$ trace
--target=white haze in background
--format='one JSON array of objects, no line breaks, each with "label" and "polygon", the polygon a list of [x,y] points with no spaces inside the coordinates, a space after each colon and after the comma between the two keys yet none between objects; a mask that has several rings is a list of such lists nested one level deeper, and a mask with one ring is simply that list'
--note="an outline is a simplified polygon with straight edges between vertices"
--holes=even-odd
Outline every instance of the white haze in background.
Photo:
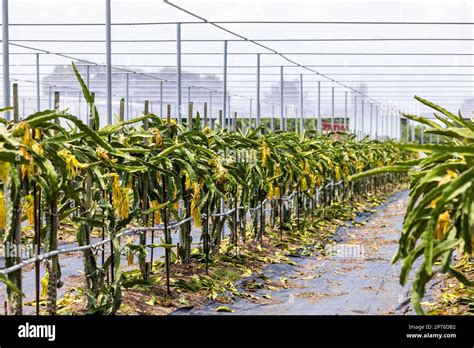
[{"label": "white haze in background", "polygon": [[[443,68],[401,68],[317,67],[312,68],[338,80],[359,82],[346,82],[357,89],[363,84],[371,97],[385,103],[389,103],[411,113],[430,115],[431,111],[413,100],[413,95],[418,94],[456,112],[464,103],[466,116],[472,113],[472,76],[394,76],[372,75],[330,75],[349,73],[439,73],[474,74],[474,68],[458,65],[474,65],[472,56],[295,56],[289,56],[300,64],[318,65],[389,64],[445,64],[453,67]],[[328,1],[229,1],[184,1],[176,0],[175,3],[211,21],[267,20],[322,21],[411,21],[474,22],[472,0],[444,1]],[[473,26],[373,25],[288,25],[224,24],[223,26],[251,39],[280,38],[455,38],[474,39]],[[44,0],[38,1],[10,0],[10,23],[104,23],[105,0]],[[472,41],[392,42],[263,42],[279,52],[349,52],[474,53]],[[158,0],[140,1],[112,0],[112,22],[199,21]],[[256,55],[238,56],[229,55],[229,73],[243,72],[249,75],[229,75],[229,91],[240,96],[231,96],[231,109],[248,118],[250,97],[255,100],[255,68],[237,69],[233,65],[256,65]],[[104,26],[74,27],[38,27],[10,26],[11,40],[38,39],[105,39]],[[344,89],[315,75],[305,75],[304,80],[306,117],[312,117],[316,111],[317,81],[322,80],[322,116],[331,114],[331,86],[336,87],[336,115],[344,114]],[[36,109],[34,84],[25,81],[34,81],[35,68],[16,65],[35,63],[35,55],[10,55],[11,78],[19,80],[20,95],[26,115]],[[157,26],[113,26],[112,39],[175,39],[175,25]],[[105,43],[77,43],[19,42],[53,52],[105,52]],[[182,39],[235,39],[235,37],[209,25],[183,25]],[[176,52],[176,43],[113,43],[113,52]],[[143,65],[152,64],[175,66],[175,55],[160,56],[116,55],[112,61],[114,65],[128,64]],[[185,42],[182,46],[183,52],[222,52],[222,42]],[[182,58],[183,65],[222,65],[222,56],[186,56]],[[279,68],[262,68],[262,74],[269,73],[276,75],[262,75],[262,101],[267,90],[279,84]],[[229,52],[268,52],[248,42],[229,42]],[[158,82],[152,82],[145,87],[140,87],[144,94],[149,94],[155,113],[158,108]],[[113,76],[121,82],[114,82],[114,112],[118,112],[118,99],[124,96],[123,76]],[[61,107],[70,107],[73,113],[84,113],[85,105],[78,109],[78,97],[62,98]],[[70,64],[70,60],[52,55],[41,55],[41,64]],[[209,100],[206,93],[193,91],[193,100],[198,110],[202,112],[202,103]],[[308,73],[303,68],[285,68],[286,80],[297,80],[300,73]],[[279,57],[262,55],[262,65],[290,64]],[[183,71],[206,74],[221,73],[222,68],[185,68]],[[287,97],[287,106],[290,117],[299,107],[297,90],[294,98]],[[96,89],[99,108],[104,114],[104,94],[99,90],[104,86],[97,82]],[[101,64],[105,62],[105,55],[77,56]],[[142,111],[142,99],[132,102],[132,117]],[[262,104],[262,114],[269,117],[273,108],[268,104]],[[216,95],[212,105],[214,114],[220,107],[220,97]],[[44,87],[41,107],[48,107],[48,96]],[[10,46],[11,52],[35,52],[27,49]],[[53,67],[41,66],[41,74],[51,73]],[[159,68],[135,68],[145,72],[156,73]],[[349,100],[349,117],[354,111],[350,95]],[[275,115],[279,117],[278,99],[274,105]],[[374,82],[373,80],[402,80],[401,82]],[[425,80],[418,84],[404,80]],[[415,86],[445,86],[441,88],[419,87]],[[383,85],[394,88],[376,88]],[[186,91],[182,101],[187,101]],[[164,101],[175,104],[174,100]],[[184,77],[183,85],[188,85]],[[366,105],[366,118],[369,111]]]}]

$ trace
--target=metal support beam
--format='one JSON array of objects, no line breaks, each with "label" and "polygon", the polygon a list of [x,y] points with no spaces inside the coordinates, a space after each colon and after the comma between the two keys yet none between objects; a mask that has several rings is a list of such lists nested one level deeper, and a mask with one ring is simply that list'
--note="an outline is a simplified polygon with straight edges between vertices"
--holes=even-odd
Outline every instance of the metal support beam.
[{"label": "metal support beam", "polygon": [[335,111],[335,87],[332,87],[331,90],[331,132],[334,132]]},{"label": "metal support beam", "polygon": [[179,22],[177,25],[176,37],[177,49],[176,55],[177,61],[177,105],[178,119],[178,123],[182,123],[182,101],[181,96],[182,98],[181,92],[182,94],[182,85],[181,62],[181,25]]},{"label": "metal support beam", "polygon": [[40,95],[40,57],[38,53],[36,55],[36,110],[39,111],[41,110]]},{"label": "metal support beam", "polygon": [[[7,107],[11,106],[10,87],[10,74],[9,67],[10,69],[9,58],[9,19],[8,0],[2,0],[2,44],[3,52],[2,50],[3,66],[3,107]],[[11,114],[9,110],[5,114],[6,120],[11,120]]]},{"label": "metal support beam", "polygon": [[229,94],[227,97],[227,104],[228,114],[223,116],[226,118],[225,127],[228,127],[229,130],[233,129],[231,127],[232,120],[231,113],[231,97]]},{"label": "metal support beam", "polygon": [[406,143],[409,143],[410,141],[410,124],[408,119],[406,119],[405,125],[406,127],[405,126],[406,135],[405,133],[406,139]]},{"label": "metal support beam", "polygon": [[304,128],[304,100],[303,81],[303,76],[304,75],[300,74],[300,122],[299,133],[302,134],[303,134]]},{"label": "metal support beam", "polygon": [[250,104],[249,102],[250,106],[248,122],[248,128],[251,129],[252,129],[252,110],[253,112],[252,107],[253,99],[250,99]]},{"label": "metal support beam", "polygon": [[275,131],[275,105],[272,105],[272,114],[271,118],[270,127],[273,132]]},{"label": "metal support beam", "polygon": [[208,112],[208,116],[211,121],[209,122],[212,122],[212,91],[210,91],[209,100]]},{"label": "metal support beam", "polygon": [[126,117],[128,121],[131,117],[130,116],[131,111],[130,109],[129,92],[129,75],[127,72],[126,77],[125,99],[126,107]]},{"label": "metal support beam", "polygon": [[370,132],[370,138],[373,139],[373,103],[370,103],[370,122],[369,120],[370,124],[369,126]]},{"label": "metal support beam", "polygon": [[105,24],[106,30],[106,105],[107,123],[112,125],[112,64],[111,31],[111,0],[106,0],[106,26]]},{"label": "metal support beam", "polygon": [[365,109],[364,111],[365,102],[363,98],[361,101],[361,137],[360,137],[361,139],[365,137]]},{"label": "metal support beam", "polygon": [[378,139],[378,127],[379,111],[379,106],[376,106],[375,121],[375,138]]},{"label": "metal support beam", "polygon": [[354,96],[354,120],[353,131],[356,136],[357,136],[357,96]]},{"label": "metal support beam", "polygon": [[282,65],[280,68],[280,130],[283,130],[284,128],[284,70],[283,72],[284,67]]},{"label": "metal support beam", "polygon": [[346,90],[345,95],[345,106],[343,126],[345,131],[347,130],[347,126],[348,110],[348,93]]},{"label": "metal support beam", "polygon": [[257,118],[256,123],[256,127],[260,127],[261,123],[261,113],[260,94],[260,54],[257,54],[257,83],[256,100]]},{"label": "metal support beam", "polygon": [[322,133],[322,124],[321,105],[321,83],[322,82],[318,81],[318,96],[317,94],[318,102],[318,134],[321,135]]},{"label": "metal support beam", "polygon": [[162,119],[163,115],[163,81],[160,81],[160,116]]},{"label": "metal support beam", "polygon": [[[222,105],[223,117],[225,118],[227,114],[227,51],[228,45],[227,41],[224,41],[223,54],[223,70],[222,91]],[[221,126],[223,128],[225,124],[225,120]]]}]

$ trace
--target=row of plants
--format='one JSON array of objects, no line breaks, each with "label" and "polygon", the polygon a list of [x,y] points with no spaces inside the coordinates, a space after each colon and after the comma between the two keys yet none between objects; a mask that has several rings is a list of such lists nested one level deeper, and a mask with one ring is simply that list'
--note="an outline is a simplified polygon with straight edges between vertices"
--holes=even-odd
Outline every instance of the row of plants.
[{"label": "row of plants", "polygon": [[402,261],[400,280],[402,285],[408,281],[410,270],[419,262],[418,270],[413,281],[412,301],[418,314],[424,313],[422,301],[428,282],[439,273],[445,273],[454,277],[465,286],[472,287],[474,283],[472,279],[472,259],[474,244],[474,123],[472,119],[463,118],[461,114],[456,115],[447,110],[420,97],[414,98],[433,109],[436,120],[408,114],[403,114],[406,118],[420,123],[427,127],[425,133],[443,137],[442,144],[419,145],[413,144],[400,145],[402,149],[422,154],[418,158],[391,166],[371,170],[352,176],[354,180],[386,172],[408,172],[411,178],[410,193],[410,200],[404,222],[398,250],[392,261]]},{"label": "row of plants", "polygon": [[[349,185],[347,179],[352,174],[388,165],[407,158],[408,154],[393,143],[364,139],[358,142],[353,135],[321,136],[311,131],[299,135],[292,132],[281,131],[271,132],[264,127],[246,131],[207,127],[207,120],[189,117],[186,124],[178,124],[173,117],[162,118],[146,113],[141,117],[100,127],[99,116],[90,93],[75,66],[73,66],[90,110],[90,118],[88,126],[65,110],[47,110],[30,115],[21,121],[0,119],[0,233],[5,244],[33,243],[46,252],[58,249],[58,235],[64,225],[74,225],[78,245],[89,245],[93,236],[110,237],[110,252],[100,260],[91,248],[83,252],[84,272],[84,287],[89,310],[113,315],[120,306],[123,277],[121,257],[124,251],[117,237],[119,232],[131,226],[164,226],[164,231],[149,243],[144,232],[140,234],[138,244],[128,243],[126,252],[137,257],[141,277],[146,279],[155,266],[149,254],[155,248],[165,248],[164,261],[156,260],[167,272],[168,292],[171,261],[172,238],[169,226],[172,221],[187,220],[179,227],[180,239],[177,256],[182,263],[190,263],[192,254],[191,226],[202,229],[199,251],[204,265],[219,253],[224,223],[230,227],[229,243],[235,245],[252,239],[262,242],[266,210],[259,204],[266,199],[272,200],[271,220],[280,226],[280,238],[283,238],[283,226],[292,219],[284,203],[285,196],[295,193],[297,211],[314,202],[317,188],[339,181],[347,194],[364,190],[364,185]],[[56,314],[57,290],[61,283],[61,272],[57,254],[46,262],[46,276],[41,279],[47,293],[47,312]],[[1,278],[7,285],[9,314],[22,313],[21,269]],[[6,257],[6,267],[22,261],[17,257]],[[235,210],[231,216],[219,214],[223,208]],[[32,228],[33,234],[25,234],[22,227],[26,223]],[[247,226],[247,214],[252,211],[252,226]],[[331,200],[329,196],[323,194],[322,199]]]}]

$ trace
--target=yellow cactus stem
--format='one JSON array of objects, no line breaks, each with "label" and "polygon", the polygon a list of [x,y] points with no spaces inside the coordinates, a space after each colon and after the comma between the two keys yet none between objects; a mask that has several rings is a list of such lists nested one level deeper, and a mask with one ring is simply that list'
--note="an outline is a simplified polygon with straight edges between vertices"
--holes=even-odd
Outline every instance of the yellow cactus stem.
[{"label": "yellow cactus stem", "polygon": [[[153,224],[155,225],[159,225],[161,222],[161,209],[159,209],[154,211],[154,219]],[[151,208],[155,208],[159,207],[160,204],[159,203],[157,200],[154,200],[150,202],[150,204]]]},{"label": "yellow cactus stem", "polygon": [[[134,264],[134,255],[133,253],[129,248],[126,256],[127,258],[127,266],[130,266]],[[127,236],[125,239],[125,245],[132,245],[135,243],[134,239],[135,238],[131,236]]]},{"label": "yellow cactus stem", "polygon": [[8,162],[6,162],[0,161],[0,179],[2,183],[6,184],[8,180],[9,171],[10,167],[10,163]]},{"label": "yellow cactus stem", "polygon": [[306,175],[310,175],[311,171],[310,172],[310,167],[309,162],[305,160],[304,171],[304,172]]},{"label": "yellow cactus stem", "polygon": [[191,201],[191,213],[195,223],[196,227],[201,227],[202,225],[202,218],[200,210],[198,207],[200,198],[201,196],[201,191],[204,184],[204,180],[202,178],[199,183],[194,183],[194,188],[193,197]]},{"label": "yellow cactus stem", "polygon": [[438,186],[438,187],[443,185],[449,182],[453,179],[456,179],[458,176],[458,174],[454,171],[448,169],[447,172],[447,174],[439,181]]},{"label": "yellow cactus stem", "polygon": [[339,166],[335,166],[335,177],[336,181],[340,181],[341,179],[341,175]]},{"label": "yellow cactus stem", "polygon": [[281,194],[280,187],[278,186],[277,185],[274,189],[274,197],[276,198],[280,198]]},{"label": "yellow cactus stem", "polygon": [[41,144],[39,144],[35,142],[32,146],[32,148],[33,152],[34,152],[39,155],[43,155],[44,153],[44,146]]},{"label": "yellow cactus stem", "polygon": [[227,170],[222,164],[220,157],[216,157],[212,159],[211,158],[210,164],[214,167],[214,171],[216,174],[216,179],[219,184],[224,178],[227,172]]},{"label": "yellow cactus stem", "polygon": [[26,146],[30,146],[33,141],[31,134],[30,126],[25,122],[21,122],[17,124],[16,128],[23,130],[22,140],[21,143]]},{"label": "yellow cactus stem", "polygon": [[0,191],[0,229],[4,229],[6,226],[6,208],[4,195],[3,191]]},{"label": "yellow cactus stem", "polygon": [[118,218],[128,218],[130,202],[129,201],[129,187],[121,188],[119,180],[119,175],[116,173],[112,173],[111,176],[113,177],[112,190],[112,203],[116,214]]},{"label": "yellow cactus stem", "polygon": [[33,158],[29,152],[24,147],[20,147],[20,151],[24,157],[30,161],[29,164],[23,164],[20,166],[22,181],[26,178],[30,178],[34,173],[34,162]]},{"label": "yellow cactus stem", "polygon": [[323,174],[324,173],[324,169],[321,162],[318,162],[316,166],[319,172],[319,173]]},{"label": "yellow cactus stem", "polygon": [[320,187],[322,184],[322,176],[320,175],[318,175],[314,178],[316,179],[315,182],[317,187]]},{"label": "yellow cactus stem", "polygon": [[96,154],[106,161],[109,162],[110,162],[110,158],[106,152],[100,148],[97,148],[96,150]]},{"label": "yellow cactus stem", "polygon": [[27,216],[28,222],[30,225],[34,224],[35,218],[34,219],[35,214],[34,207],[34,199],[33,195],[30,194],[25,197],[25,199],[24,210]]},{"label": "yellow cactus stem", "polygon": [[450,222],[450,215],[449,211],[444,211],[443,213],[439,215],[435,231],[435,238],[439,240],[443,239]]},{"label": "yellow cactus stem", "polygon": [[163,138],[159,129],[155,128],[153,128],[152,131],[153,137],[154,135],[155,146],[159,148],[161,148],[163,144]]},{"label": "yellow cactus stem", "polygon": [[183,173],[185,177],[185,190],[190,190],[193,186],[193,182],[192,182],[189,174],[188,171],[184,170],[183,169]]},{"label": "yellow cactus stem", "polygon": [[164,123],[167,124],[171,126],[173,125],[177,125],[177,122],[175,118],[170,118],[169,123],[167,119],[164,120]]},{"label": "yellow cactus stem", "polygon": [[127,219],[129,216],[130,203],[129,196],[129,188],[127,187],[123,187],[125,188],[121,188],[121,201],[119,207],[118,213],[118,217],[123,219]]},{"label": "yellow cactus stem", "polygon": [[282,174],[282,170],[280,164],[278,163],[275,168],[275,174],[276,176],[280,176]]},{"label": "yellow cactus stem", "polygon": [[300,185],[300,189],[303,193],[304,192],[306,191],[308,187],[307,184],[306,177],[302,177]]},{"label": "yellow cactus stem", "polygon": [[41,298],[43,298],[47,297],[47,293],[49,282],[49,272],[46,272],[42,278],[41,279]]},{"label": "yellow cactus stem", "polygon": [[268,185],[268,191],[267,198],[270,199],[274,198],[274,188],[272,182],[269,182]]},{"label": "yellow cactus stem", "polygon": [[347,164],[344,164],[343,169],[344,174],[346,177],[349,176],[350,173],[349,168]]},{"label": "yellow cactus stem", "polygon": [[262,144],[261,149],[262,161],[262,165],[265,166],[266,166],[267,160],[271,153],[270,149],[265,141],[263,141]]},{"label": "yellow cactus stem", "polygon": [[431,208],[435,208],[437,203],[441,197],[439,195],[438,197],[431,201],[429,207]]},{"label": "yellow cactus stem", "polygon": [[76,157],[76,156],[72,154],[67,150],[63,149],[64,150],[61,150],[57,153],[59,157],[60,157],[64,160],[66,164],[66,168],[69,175],[72,178],[76,177],[80,169],[83,169],[87,167],[87,165],[79,162]]}]

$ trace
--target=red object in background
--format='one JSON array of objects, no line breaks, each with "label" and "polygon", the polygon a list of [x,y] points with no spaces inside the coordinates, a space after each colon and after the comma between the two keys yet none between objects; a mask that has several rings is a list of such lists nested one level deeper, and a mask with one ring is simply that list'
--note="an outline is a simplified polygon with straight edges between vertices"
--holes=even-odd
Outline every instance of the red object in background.
[{"label": "red object in background", "polygon": [[[322,122],[322,131],[325,132],[330,132],[331,130],[331,122]],[[342,125],[344,124],[334,123],[334,131],[346,131],[346,128]]]}]

